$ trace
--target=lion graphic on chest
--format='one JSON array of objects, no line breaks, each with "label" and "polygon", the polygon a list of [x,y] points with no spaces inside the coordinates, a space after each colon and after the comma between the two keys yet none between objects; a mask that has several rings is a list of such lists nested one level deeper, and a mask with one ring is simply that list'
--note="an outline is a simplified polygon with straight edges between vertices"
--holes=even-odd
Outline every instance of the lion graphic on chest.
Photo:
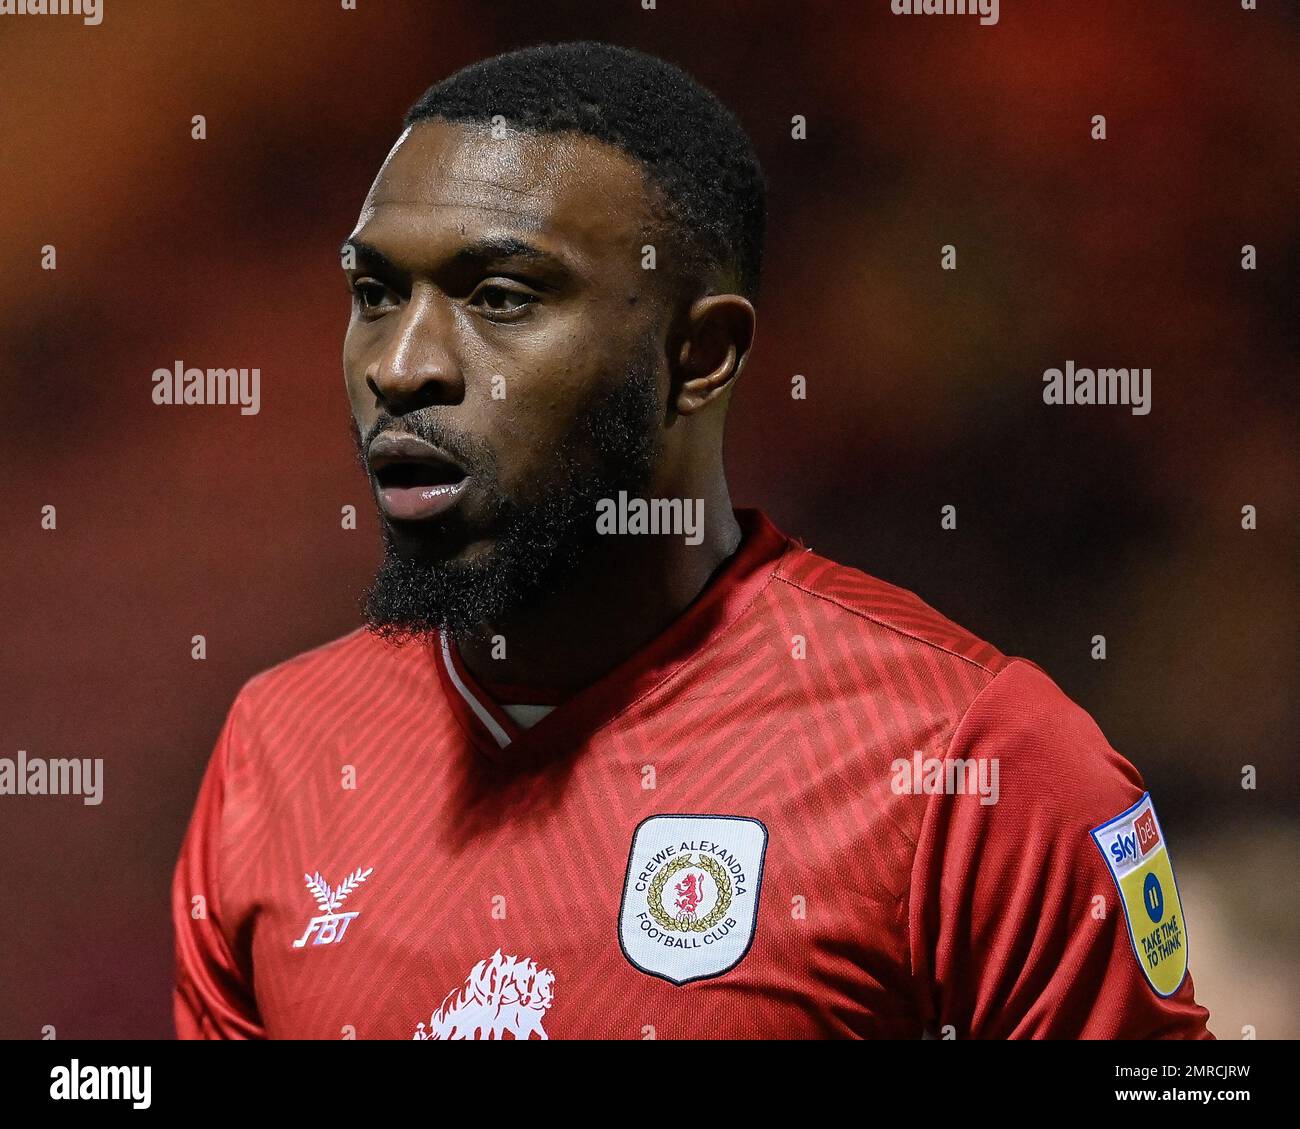
[{"label": "lion graphic on chest", "polygon": [[492,957],[479,961],[472,969],[463,986],[450,992],[432,1014],[428,1025],[420,1021],[412,1038],[416,1040],[441,1039],[502,1039],[508,1034],[517,1039],[530,1039],[534,1033],[541,1039],[549,1038],[542,1025],[545,1013],[553,1004],[555,976],[551,970],[539,967],[532,959],[503,955],[499,947]]}]

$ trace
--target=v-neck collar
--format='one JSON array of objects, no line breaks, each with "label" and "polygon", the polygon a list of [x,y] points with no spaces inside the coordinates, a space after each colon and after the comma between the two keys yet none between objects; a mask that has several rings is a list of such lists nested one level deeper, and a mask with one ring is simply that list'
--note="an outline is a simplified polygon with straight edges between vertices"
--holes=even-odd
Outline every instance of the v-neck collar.
[{"label": "v-neck collar", "polygon": [[588,737],[659,686],[704,649],[741,615],[771,579],[783,555],[802,547],[777,529],[760,510],[740,509],[733,511],[743,533],[738,550],[717,569],[696,599],[661,634],[595,682],[573,694],[528,729],[518,725],[471,674],[450,637],[444,633],[426,645],[447,701],[476,748],[491,761],[506,768],[534,767],[556,755],[578,748]]}]

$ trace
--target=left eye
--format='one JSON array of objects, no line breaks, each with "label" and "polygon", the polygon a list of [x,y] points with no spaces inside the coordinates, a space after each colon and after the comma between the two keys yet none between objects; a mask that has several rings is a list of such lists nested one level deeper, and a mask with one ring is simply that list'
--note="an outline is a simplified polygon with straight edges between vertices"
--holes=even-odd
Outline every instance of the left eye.
[{"label": "left eye", "polygon": [[493,312],[504,313],[514,312],[535,301],[533,295],[496,285],[491,285],[482,288],[478,293],[479,302]]}]

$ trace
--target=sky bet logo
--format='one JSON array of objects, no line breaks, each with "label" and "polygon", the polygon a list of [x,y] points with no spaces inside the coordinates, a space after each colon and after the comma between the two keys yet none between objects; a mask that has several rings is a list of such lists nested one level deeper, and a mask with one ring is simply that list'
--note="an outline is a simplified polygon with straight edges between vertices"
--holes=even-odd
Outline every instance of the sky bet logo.
[{"label": "sky bet logo", "polygon": [[1153,814],[1149,809],[1133,823],[1133,833],[1119,835],[1110,845],[1110,849],[1117,865],[1129,860],[1135,861],[1145,855],[1159,843],[1159,835]]}]

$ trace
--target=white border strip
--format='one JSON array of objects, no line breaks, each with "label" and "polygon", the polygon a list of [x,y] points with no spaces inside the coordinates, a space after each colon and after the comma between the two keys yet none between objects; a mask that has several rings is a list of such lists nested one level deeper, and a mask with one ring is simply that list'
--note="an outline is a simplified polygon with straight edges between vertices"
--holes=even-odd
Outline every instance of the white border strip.
[{"label": "white border strip", "polygon": [[455,687],[479,719],[490,732],[502,749],[511,744],[511,738],[481,703],[469,690],[460,678],[452,661],[445,631],[440,633],[442,654],[446,669]]}]

